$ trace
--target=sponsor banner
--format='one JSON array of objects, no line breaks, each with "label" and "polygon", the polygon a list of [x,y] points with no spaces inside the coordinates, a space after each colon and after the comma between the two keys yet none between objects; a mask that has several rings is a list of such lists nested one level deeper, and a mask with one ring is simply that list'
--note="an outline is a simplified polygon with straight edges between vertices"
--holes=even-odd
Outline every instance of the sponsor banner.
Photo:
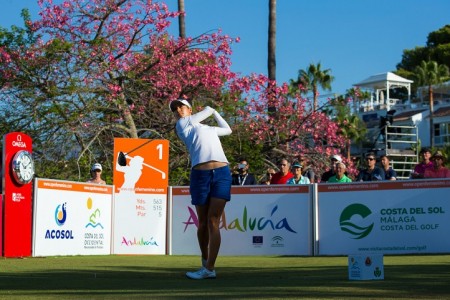
[{"label": "sponsor banner", "polygon": [[33,256],[70,255],[102,255],[111,254],[111,228],[112,198],[112,186],[46,179],[36,179],[36,186],[34,198],[33,251]]},{"label": "sponsor banner", "polygon": [[450,252],[450,241],[447,237],[450,227],[449,217],[450,211],[450,203],[446,197],[450,192],[450,180],[415,180],[384,182],[341,184],[318,184],[318,227],[315,251],[317,255],[379,254],[446,253]]},{"label": "sponsor banner", "polygon": [[166,254],[166,229],[167,199],[166,195],[156,194],[151,194],[125,195],[122,193],[115,194],[114,243],[113,254]]},{"label": "sponsor banner", "polygon": [[[310,190],[312,186],[273,185],[275,186],[237,186],[232,188],[232,199],[226,206],[220,224],[222,241],[220,251],[220,255],[312,255],[312,214]],[[195,208],[191,203],[191,199],[188,187],[171,187],[172,196],[171,241],[170,254],[177,255],[195,255],[200,254],[197,238],[197,231],[198,221]]]},{"label": "sponsor banner", "polygon": [[[167,140],[152,140],[117,138],[114,142],[114,151],[115,155],[114,184],[115,188],[114,203],[113,248],[113,254],[166,254],[167,198],[168,176],[168,166],[169,144]],[[126,155],[126,166],[118,165],[118,152],[131,153]]]}]

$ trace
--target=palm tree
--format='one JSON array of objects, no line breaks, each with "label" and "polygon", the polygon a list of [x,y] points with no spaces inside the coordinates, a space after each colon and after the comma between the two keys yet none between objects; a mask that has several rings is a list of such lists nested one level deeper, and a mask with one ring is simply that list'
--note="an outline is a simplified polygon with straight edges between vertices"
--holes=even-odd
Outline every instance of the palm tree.
[{"label": "palm tree", "polygon": [[418,86],[428,86],[428,90],[430,110],[429,120],[430,132],[430,147],[433,148],[434,146],[434,124],[433,120],[434,114],[433,85],[442,83],[448,78],[449,74],[449,68],[445,65],[440,65],[435,61],[422,61],[420,65],[416,67],[415,71],[418,81]]},{"label": "palm tree", "polygon": [[312,90],[314,99],[313,103],[313,107],[314,111],[318,109],[318,91],[319,87],[325,90],[331,91],[331,84],[334,78],[331,74],[331,69],[321,70],[321,64],[320,62],[316,65],[310,64],[307,70],[299,70],[298,77],[296,81],[291,81],[291,85],[294,85],[296,89],[298,85],[301,84],[306,88],[305,93]]},{"label": "palm tree", "polygon": [[367,129],[364,122],[360,119],[356,113],[352,115],[350,107],[347,104],[347,100],[343,96],[339,96],[331,101],[332,106],[333,105],[335,113],[334,121],[339,125],[339,134],[340,134],[347,138],[346,150],[347,154],[347,158],[350,162],[351,150],[351,144],[352,142],[356,143],[360,145],[365,140]]}]

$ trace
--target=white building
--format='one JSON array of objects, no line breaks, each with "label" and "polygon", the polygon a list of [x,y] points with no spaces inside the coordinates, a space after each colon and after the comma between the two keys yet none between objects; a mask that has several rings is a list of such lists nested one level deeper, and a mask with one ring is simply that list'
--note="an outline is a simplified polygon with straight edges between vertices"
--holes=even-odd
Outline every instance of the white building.
[{"label": "white building", "polygon": [[[428,87],[423,87],[419,88],[417,97],[414,97],[416,101],[412,100],[410,84],[414,82],[390,72],[370,76],[370,77],[352,86],[371,92],[371,98],[358,101],[354,101],[353,110],[357,112],[361,118],[366,124],[373,139],[380,131],[380,125],[383,120],[389,113],[393,116],[391,125],[400,126],[416,126],[419,140],[422,146],[430,146],[430,133]],[[435,147],[442,147],[450,142],[450,81],[439,85],[433,86],[434,104],[434,116],[433,120],[435,137],[434,141]],[[397,99],[390,97],[390,89],[403,88],[407,90],[407,99]]]}]

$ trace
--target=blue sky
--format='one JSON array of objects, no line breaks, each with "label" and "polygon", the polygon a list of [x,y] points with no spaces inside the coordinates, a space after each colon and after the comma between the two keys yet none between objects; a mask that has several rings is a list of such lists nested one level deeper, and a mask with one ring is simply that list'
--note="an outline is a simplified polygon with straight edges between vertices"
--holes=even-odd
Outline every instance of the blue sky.
[{"label": "blue sky", "polygon": [[[323,69],[330,69],[335,79],[332,85],[333,93],[341,94],[358,82],[372,75],[395,70],[396,64],[401,61],[403,50],[425,45],[428,34],[450,23],[450,0],[278,0],[277,5],[277,44],[276,53],[278,82],[286,82],[297,77],[298,69],[306,69],[310,63],[321,63]],[[267,74],[268,0],[185,0],[187,35],[194,36],[211,30],[220,29],[231,37],[240,37],[241,42],[233,46],[232,70],[241,74],[260,73]],[[29,8],[33,19],[38,18],[38,6],[36,0],[0,0],[0,26],[9,28],[12,24],[21,25],[20,12],[22,8]],[[166,0],[170,10],[177,10],[177,0]],[[178,35],[178,24],[175,19],[170,31],[173,35]]]}]

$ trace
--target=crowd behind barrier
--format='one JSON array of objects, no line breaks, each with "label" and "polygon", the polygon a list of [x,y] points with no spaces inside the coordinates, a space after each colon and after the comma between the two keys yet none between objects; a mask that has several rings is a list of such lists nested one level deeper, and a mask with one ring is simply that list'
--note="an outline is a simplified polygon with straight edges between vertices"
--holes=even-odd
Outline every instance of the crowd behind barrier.
[{"label": "crowd behind barrier", "polygon": [[[271,168],[267,169],[267,174],[262,176],[260,180],[254,180],[254,175],[249,172],[250,165],[246,159],[241,158],[238,165],[232,171],[233,185],[256,185],[258,181],[261,184],[298,184],[321,183],[342,183],[393,180],[397,180],[397,172],[390,166],[390,157],[384,154],[377,157],[376,152],[367,152],[364,157],[364,164],[353,174],[349,174],[341,156],[336,154],[331,156],[328,169],[317,173],[321,174],[320,179],[306,156],[300,155],[293,161],[285,157],[280,158],[277,164],[278,168],[278,172]],[[445,156],[441,151],[437,151],[432,155],[430,148],[422,148],[420,154],[421,160],[414,168],[411,172],[409,179],[438,178],[450,178],[450,170],[445,166],[446,160]],[[244,180],[247,178],[252,178],[252,180]]]},{"label": "crowd behind barrier", "polygon": [[[450,203],[447,199],[450,189],[450,179],[413,180],[295,185],[272,185],[236,186],[232,187],[232,200],[226,208],[220,224],[224,243],[220,253],[224,255],[299,255],[306,256],[362,254],[366,253],[401,254],[450,253],[450,243],[446,236],[450,229]],[[140,254],[199,255],[199,251],[193,240],[195,240],[197,220],[195,208],[190,204],[189,187],[169,187],[166,203],[142,203],[138,210],[134,201],[127,202],[125,198],[118,199],[122,202],[118,207],[113,186],[43,179],[36,179],[35,186],[33,236],[33,256],[59,255]],[[139,212],[144,210],[150,212],[143,229],[120,222],[130,211]],[[150,214],[155,208],[158,214],[168,217],[157,218]],[[124,210],[124,204],[130,209]]]}]

